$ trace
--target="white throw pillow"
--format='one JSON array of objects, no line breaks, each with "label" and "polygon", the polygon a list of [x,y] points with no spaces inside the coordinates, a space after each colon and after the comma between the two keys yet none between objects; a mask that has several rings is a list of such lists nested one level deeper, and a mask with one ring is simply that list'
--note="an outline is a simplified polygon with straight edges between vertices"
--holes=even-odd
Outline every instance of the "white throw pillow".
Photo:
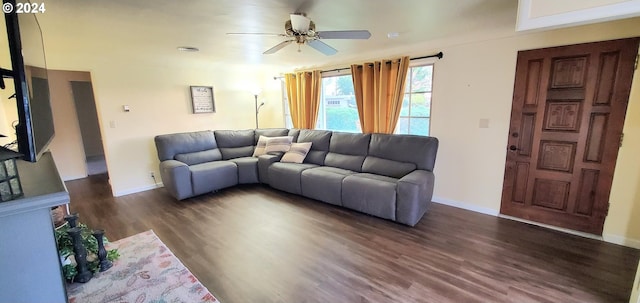
[{"label": "white throw pillow", "polygon": [[258,157],[261,155],[265,154],[265,149],[267,141],[270,138],[261,135],[254,150],[253,157]]},{"label": "white throw pillow", "polygon": [[293,138],[292,136],[283,136],[281,137],[272,137],[268,138],[266,144],[265,148],[264,153],[284,152],[288,151],[291,145]]},{"label": "white throw pillow", "polygon": [[290,148],[282,157],[280,162],[298,163],[302,163],[306,157],[311,147],[312,142],[305,142],[303,143],[295,143],[291,144]]}]

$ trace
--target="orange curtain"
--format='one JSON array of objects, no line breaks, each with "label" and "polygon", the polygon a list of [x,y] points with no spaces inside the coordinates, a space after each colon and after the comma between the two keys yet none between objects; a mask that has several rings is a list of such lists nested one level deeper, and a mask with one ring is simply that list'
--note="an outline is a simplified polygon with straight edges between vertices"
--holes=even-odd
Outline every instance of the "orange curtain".
[{"label": "orange curtain", "polygon": [[317,70],[309,72],[301,72],[285,74],[284,76],[290,112],[294,128],[307,129],[314,129],[317,121],[320,101],[321,79],[320,71]]},{"label": "orange curtain", "polygon": [[393,133],[398,122],[403,100],[405,87],[406,77],[409,65],[409,57],[406,56],[399,59],[379,61],[357,65],[352,65],[351,68],[355,96],[360,119],[361,127],[363,133]]}]

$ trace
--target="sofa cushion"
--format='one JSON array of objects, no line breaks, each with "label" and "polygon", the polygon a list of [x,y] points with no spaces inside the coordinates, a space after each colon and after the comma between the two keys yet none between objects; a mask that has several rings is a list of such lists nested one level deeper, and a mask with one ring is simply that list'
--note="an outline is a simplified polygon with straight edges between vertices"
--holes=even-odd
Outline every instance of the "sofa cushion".
[{"label": "sofa cushion", "polygon": [[214,133],[217,143],[222,155],[223,160],[225,160],[242,157],[247,157],[252,155],[254,151],[254,147],[255,143],[254,138],[254,130],[216,130]]},{"label": "sofa cushion", "polygon": [[330,139],[332,134],[332,131],[321,130],[317,130],[301,129],[298,138],[297,143],[308,142],[312,142],[312,146],[310,150],[305,159],[305,163],[310,163],[320,165],[324,165],[325,157],[329,150]]},{"label": "sofa cushion", "polygon": [[368,156],[364,161],[362,168],[363,172],[371,173],[395,178],[400,178],[413,171],[416,169],[416,164],[412,163],[389,160],[371,156]]},{"label": "sofa cushion", "polygon": [[438,139],[434,137],[407,135],[372,134],[369,148],[368,155],[390,160],[414,163],[418,169],[433,171],[438,145]]},{"label": "sofa cushion", "polygon": [[277,162],[268,167],[268,173],[269,185],[274,188],[288,192],[297,194],[301,194],[301,174],[304,170],[319,166],[319,165],[302,163],[303,164]]},{"label": "sofa cushion", "polygon": [[223,148],[230,148],[247,146],[251,146],[255,145],[254,130],[215,130],[214,133],[218,147]]},{"label": "sofa cushion", "polygon": [[212,131],[198,131],[196,132],[191,132],[159,135],[154,138],[157,150],[159,161],[174,160],[175,155],[208,150],[218,148],[214,134]]},{"label": "sofa cushion", "polygon": [[292,143],[292,141],[293,137],[288,136],[285,136],[281,137],[276,137],[268,138],[266,144],[265,149],[265,153],[270,154],[281,152],[285,152],[289,150]]},{"label": "sofa cushion", "polygon": [[256,129],[254,132],[254,141],[257,142],[260,137],[260,136],[271,137],[287,136],[289,133],[289,129],[283,128],[271,128],[267,129]]},{"label": "sofa cushion", "polygon": [[259,183],[258,172],[258,158],[254,157],[242,157],[238,158],[227,160],[236,164],[238,169],[238,183],[241,184]]},{"label": "sofa cushion", "polygon": [[334,132],[331,137],[329,151],[325,159],[324,165],[342,168],[360,172],[362,168],[362,165],[368,150],[371,134],[358,134]]},{"label": "sofa cushion", "polygon": [[192,165],[219,160],[223,159],[219,149],[212,149],[208,150],[197,152],[178,154],[175,155],[175,159],[188,165]]},{"label": "sofa cushion", "polygon": [[342,183],[342,206],[379,217],[388,219],[395,220],[396,216],[396,197],[397,179],[368,173],[360,173],[346,176]]},{"label": "sofa cushion", "polygon": [[293,129],[289,129],[288,136],[292,136],[294,138],[293,141],[294,142],[298,142],[298,139],[300,131],[299,129],[291,128]]},{"label": "sofa cushion", "polygon": [[312,142],[305,142],[303,143],[292,143],[290,148],[282,157],[281,162],[299,163],[303,163],[303,162],[307,155],[312,145]]},{"label": "sofa cushion", "polygon": [[347,176],[355,173],[356,172],[338,168],[323,166],[312,168],[303,171],[301,175],[301,189],[304,196],[336,205],[342,205],[342,200],[341,196],[342,190],[342,181]]},{"label": "sofa cushion", "polygon": [[238,171],[237,166],[235,163],[227,161],[215,161],[189,166],[194,196],[196,195],[202,194],[238,184]]}]

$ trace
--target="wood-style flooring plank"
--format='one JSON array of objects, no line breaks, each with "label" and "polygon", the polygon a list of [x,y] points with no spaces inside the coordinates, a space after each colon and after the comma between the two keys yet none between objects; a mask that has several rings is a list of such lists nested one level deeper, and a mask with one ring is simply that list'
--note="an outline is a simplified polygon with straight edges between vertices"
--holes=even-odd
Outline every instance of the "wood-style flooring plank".
[{"label": "wood-style flooring plank", "polygon": [[160,238],[218,299],[225,303],[266,302],[628,302],[640,252],[634,249],[571,235],[535,226],[433,203],[424,218],[413,228],[298,196],[285,193],[260,185],[240,186],[182,201],[176,201],[162,188],[116,198],[112,197],[105,175],[67,182],[71,198],[71,211],[80,213],[80,221],[92,227],[105,229],[108,239],[115,240],[153,229]]}]

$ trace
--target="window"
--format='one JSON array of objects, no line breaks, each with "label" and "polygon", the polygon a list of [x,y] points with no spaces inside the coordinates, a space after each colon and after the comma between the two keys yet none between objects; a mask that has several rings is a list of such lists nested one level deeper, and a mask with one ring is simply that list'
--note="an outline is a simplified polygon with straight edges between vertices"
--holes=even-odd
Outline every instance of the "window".
[{"label": "window", "polygon": [[351,74],[341,74],[343,75],[327,76],[322,78],[322,87],[320,105],[316,129],[321,129],[348,132],[360,132],[360,126],[352,79]]},{"label": "window", "polygon": [[[361,132],[361,131],[351,74],[347,73],[323,77],[320,105],[316,129],[321,129],[348,132]],[[433,64],[423,64],[410,67],[407,75],[405,92],[398,124],[394,133],[400,134],[429,135],[430,127],[430,118],[432,87]],[[289,129],[292,125],[286,93],[283,80],[283,92],[285,125]]]},{"label": "window", "polygon": [[285,128],[289,128],[289,129],[293,128],[293,125],[290,111],[285,81],[282,79],[281,83],[281,87],[283,98],[283,104]]},{"label": "window", "polygon": [[432,87],[433,63],[428,65],[414,66],[410,67],[407,75],[405,93],[398,123],[395,132],[398,134],[411,134],[428,136],[430,129],[430,118]]}]

